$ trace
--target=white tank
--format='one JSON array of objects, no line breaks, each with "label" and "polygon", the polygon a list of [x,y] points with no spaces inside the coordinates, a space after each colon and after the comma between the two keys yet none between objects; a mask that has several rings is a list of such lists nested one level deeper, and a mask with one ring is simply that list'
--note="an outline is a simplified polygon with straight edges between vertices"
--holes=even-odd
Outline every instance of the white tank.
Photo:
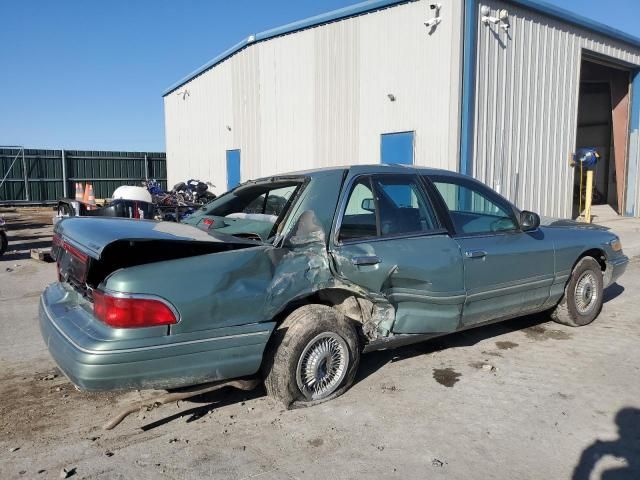
[{"label": "white tank", "polygon": [[112,199],[119,199],[139,201],[143,202],[152,203],[152,199],[151,195],[145,187],[133,186],[120,186],[113,192]]}]

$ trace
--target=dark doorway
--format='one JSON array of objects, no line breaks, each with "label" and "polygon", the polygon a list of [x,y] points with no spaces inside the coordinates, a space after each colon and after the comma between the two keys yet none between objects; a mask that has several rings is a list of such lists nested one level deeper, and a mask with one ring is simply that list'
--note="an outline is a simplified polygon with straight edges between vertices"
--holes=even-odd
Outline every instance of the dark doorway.
[{"label": "dark doorway", "polygon": [[[596,166],[594,174],[593,205],[609,205],[616,214],[622,214],[626,173],[627,151],[629,128],[629,102],[630,72],[622,68],[606,64],[594,59],[582,59],[580,78],[580,85],[576,140],[576,148],[595,147],[601,158]],[[584,187],[581,202],[580,171],[578,166],[575,173],[573,216],[577,217],[581,214],[579,206],[584,207]]]}]

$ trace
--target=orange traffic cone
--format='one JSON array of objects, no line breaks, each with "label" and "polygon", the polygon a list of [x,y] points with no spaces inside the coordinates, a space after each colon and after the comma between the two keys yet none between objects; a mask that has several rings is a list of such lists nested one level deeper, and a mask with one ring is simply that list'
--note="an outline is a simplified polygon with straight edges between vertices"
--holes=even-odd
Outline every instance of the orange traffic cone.
[{"label": "orange traffic cone", "polygon": [[94,191],[93,188],[92,184],[88,184],[88,204],[92,206],[91,209],[94,209],[96,204]]},{"label": "orange traffic cone", "polygon": [[85,186],[83,196],[83,202],[87,203],[89,198],[89,184],[88,182]]},{"label": "orange traffic cone", "polygon": [[75,184],[75,200],[77,201],[81,201],[83,200],[83,196],[82,187],[81,183],[77,182]]}]

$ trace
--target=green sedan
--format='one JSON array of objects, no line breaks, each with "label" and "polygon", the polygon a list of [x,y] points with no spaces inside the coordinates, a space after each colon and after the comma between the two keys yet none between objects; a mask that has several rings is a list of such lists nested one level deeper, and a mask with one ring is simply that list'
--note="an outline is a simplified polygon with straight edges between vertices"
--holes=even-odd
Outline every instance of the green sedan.
[{"label": "green sedan", "polygon": [[601,313],[603,290],[622,274],[628,262],[618,237],[602,227],[569,221],[541,220],[534,212],[522,211],[481,183],[469,177],[442,170],[382,165],[365,165],[292,173],[247,182],[206,205],[184,224],[112,218],[68,218],[56,224],[52,253],[58,267],[58,281],[46,288],[40,300],[41,334],[59,368],[81,389],[100,390],[155,388],[169,389],[236,378],[262,376],[268,393],[288,406],[304,406],[334,398],[351,387],[363,353],[411,343],[531,313],[548,311],[555,321],[572,326],[588,325]]}]

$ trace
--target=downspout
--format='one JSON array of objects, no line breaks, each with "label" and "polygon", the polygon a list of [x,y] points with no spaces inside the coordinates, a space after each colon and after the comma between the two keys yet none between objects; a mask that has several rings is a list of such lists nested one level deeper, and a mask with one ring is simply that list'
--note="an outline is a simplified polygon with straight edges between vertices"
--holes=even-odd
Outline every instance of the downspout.
[{"label": "downspout", "polygon": [[475,100],[476,66],[477,40],[477,30],[478,0],[464,0],[464,21],[463,44],[462,93],[461,118],[460,157],[460,163],[459,172],[466,175],[473,175],[473,155]]},{"label": "downspout", "polygon": [[630,126],[629,131],[628,159],[626,195],[624,213],[625,216],[634,216],[638,215],[637,207],[638,199],[638,173],[640,166],[640,71],[635,71],[632,78],[631,91]]}]

